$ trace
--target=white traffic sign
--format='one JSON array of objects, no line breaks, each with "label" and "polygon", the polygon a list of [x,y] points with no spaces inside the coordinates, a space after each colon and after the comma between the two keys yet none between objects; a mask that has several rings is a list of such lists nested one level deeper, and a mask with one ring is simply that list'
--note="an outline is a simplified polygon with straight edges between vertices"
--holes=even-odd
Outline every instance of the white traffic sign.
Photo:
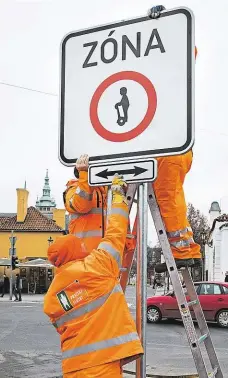
[{"label": "white traffic sign", "polygon": [[154,181],[157,176],[157,163],[156,159],[139,159],[126,162],[109,163],[109,162],[101,164],[93,164],[89,166],[89,185],[93,186],[106,185],[110,185],[112,182],[113,176],[117,173],[123,176],[124,180],[129,183],[143,182],[147,182]]},{"label": "white traffic sign", "polygon": [[83,30],[68,34],[63,40],[61,48],[61,102],[60,137],[59,154],[61,162],[66,165],[74,165],[77,158],[83,153],[89,154],[91,162],[96,161],[110,161],[136,159],[143,157],[173,155],[186,152],[192,147],[194,140],[194,105],[193,101],[195,60],[194,53],[194,17],[190,10],[183,8],[163,12],[160,18],[155,20],[151,19],[147,16]]}]

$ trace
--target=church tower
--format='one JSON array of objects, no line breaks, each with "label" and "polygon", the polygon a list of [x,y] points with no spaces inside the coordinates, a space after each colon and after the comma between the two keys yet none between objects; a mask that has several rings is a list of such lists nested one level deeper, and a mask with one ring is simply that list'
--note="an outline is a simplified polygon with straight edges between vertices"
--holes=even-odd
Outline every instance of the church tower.
[{"label": "church tower", "polygon": [[40,199],[37,198],[36,204],[36,208],[46,216],[50,218],[54,217],[53,216],[53,209],[57,208],[56,207],[56,204],[54,198],[51,198],[51,191],[49,183],[48,169],[46,172],[46,173],[44,185],[43,190],[43,194],[40,198]]}]

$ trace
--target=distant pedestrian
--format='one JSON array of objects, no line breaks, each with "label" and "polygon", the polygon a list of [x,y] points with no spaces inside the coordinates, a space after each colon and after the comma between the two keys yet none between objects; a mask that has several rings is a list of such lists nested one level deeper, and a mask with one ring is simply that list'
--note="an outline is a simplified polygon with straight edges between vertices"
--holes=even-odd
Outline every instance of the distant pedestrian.
[{"label": "distant pedestrian", "polygon": [[228,282],[228,272],[226,272],[225,277],[225,282]]},{"label": "distant pedestrian", "polygon": [[8,286],[8,282],[9,280],[7,276],[6,275],[6,274],[3,275],[2,288],[2,292],[1,297],[2,297],[4,296],[6,291],[7,291]]},{"label": "distant pedestrian", "polygon": [[153,289],[156,289],[157,285],[157,280],[158,279],[154,278],[153,287]]},{"label": "distant pedestrian", "polygon": [[[16,274],[16,279],[13,293],[15,297],[15,301],[22,301],[21,295],[22,285],[22,280],[19,274]],[[18,298],[19,296],[19,300]]]}]

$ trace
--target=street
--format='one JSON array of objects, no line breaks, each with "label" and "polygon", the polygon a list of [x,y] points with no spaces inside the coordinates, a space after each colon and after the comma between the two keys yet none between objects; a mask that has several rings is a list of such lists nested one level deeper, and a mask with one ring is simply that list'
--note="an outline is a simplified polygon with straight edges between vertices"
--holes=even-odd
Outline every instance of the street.
[{"label": "street", "polygon": [[[24,296],[23,302],[12,302],[8,301],[8,297],[0,301],[1,332],[0,333],[0,378],[31,378],[35,376],[39,378],[57,378],[61,377],[61,359],[59,341],[59,337],[54,328],[50,324],[48,320],[42,311],[42,296],[32,296],[28,297]],[[152,373],[168,375],[194,373],[195,369],[190,350],[188,346],[184,328],[181,322],[177,321],[165,321],[156,325],[147,325],[147,358],[148,372]],[[223,371],[225,377],[228,376],[228,334],[227,330],[217,327],[217,325],[211,324],[210,329]],[[127,301],[134,317],[135,315],[135,287],[128,287],[127,292]],[[134,364],[126,367],[127,370],[134,370]],[[152,289],[148,287],[148,295],[154,293]]]}]

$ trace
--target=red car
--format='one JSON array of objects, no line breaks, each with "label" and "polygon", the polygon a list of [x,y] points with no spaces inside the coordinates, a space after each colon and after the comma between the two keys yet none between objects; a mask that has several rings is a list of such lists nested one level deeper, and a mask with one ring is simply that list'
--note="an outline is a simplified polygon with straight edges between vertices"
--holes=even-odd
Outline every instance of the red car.
[{"label": "red car", "polygon": [[[220,327],[228,328],[228,283],[210,282],[197,282],[195,286],[205,317],[207,321],[215,321]],[[175,319],[180,319],[181,317],[178,306],[177,301],[173,292],[167,294],[162,296],[154,296],[147,299],[147,321],[150,323],[156,323],[160,321],[164,318]],[[194,320],[194,313],[191,307],[192,316]]]}]

